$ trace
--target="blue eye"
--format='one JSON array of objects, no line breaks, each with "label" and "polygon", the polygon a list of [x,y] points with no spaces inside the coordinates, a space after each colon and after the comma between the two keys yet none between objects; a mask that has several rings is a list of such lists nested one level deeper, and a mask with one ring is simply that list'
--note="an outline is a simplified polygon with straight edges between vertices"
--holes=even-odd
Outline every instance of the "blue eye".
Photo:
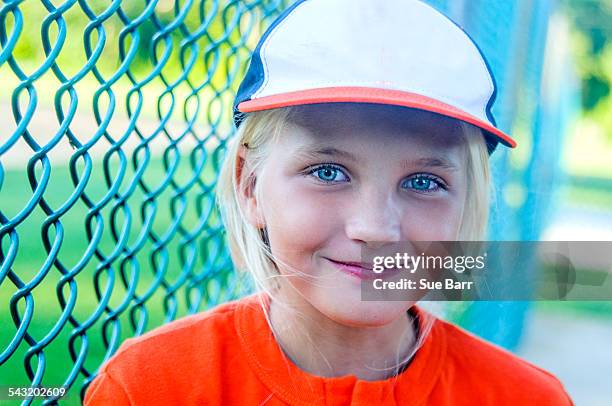
[{"label": "blue eye", "polygon": [[418,192],[432,192],[436,191],[440,189],[445,189],[444,183],[436,177],[432,177],[431,175],[421,174],[417,174],[406,180],[401,185],[406,188],[412,189]]},{"label": "blue eye", "polygon": [[329,165],[324,165],[313,168],[307,173],[313,175],[318,179],[323,182],[329,183],[342,182],[346,182],[349,180],[345,173],[339,168],[335,166]]}]

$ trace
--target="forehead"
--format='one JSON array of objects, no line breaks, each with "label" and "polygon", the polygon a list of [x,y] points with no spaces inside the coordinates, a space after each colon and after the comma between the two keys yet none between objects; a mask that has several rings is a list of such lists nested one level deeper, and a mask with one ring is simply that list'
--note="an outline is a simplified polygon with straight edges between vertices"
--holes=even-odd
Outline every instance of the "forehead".
[{"label": "forehead", "polygon": [[366,141],[405,144],[407,140],[413,145],[417,145],[425,149],[433,148],[439,150],[458,150],[463,145],[464,141],[460,125],[457,120],[433,113],[404,107],[361,103],[328,103],[293,107],[289,117],[290,122],[306,130],[315,141],[319,142],[327,140],[331,141],[354,140]]}]

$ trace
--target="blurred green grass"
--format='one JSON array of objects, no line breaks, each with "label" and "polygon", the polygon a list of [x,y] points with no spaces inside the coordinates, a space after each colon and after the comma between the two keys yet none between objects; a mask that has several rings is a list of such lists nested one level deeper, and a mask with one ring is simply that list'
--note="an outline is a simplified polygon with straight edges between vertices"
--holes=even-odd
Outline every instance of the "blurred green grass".
[{"label": "blurred green grass", "polygon": [[[561,194],[568,205],[588,210],[609,211],[612,215],[612,187],[612,178],[598,178],[582,176],[571,176],[568,183],[561,188]],[[607,319],[612,319],[612,301],[536,301],[533,309],[537,311],[567,314],[572,314],[578,316],[596,317]],[[612,160],[607,160],[607,164],[611,166],[609,173],[612,174]]]},{"label": "blurred green grass", "polygon": [[607,320],[612,320],[612,301],[537,301],[535,304],[535,310],[546,312],[552,312],[562,314],[570,314],[584,317],[584,316],[600,318]]},{"label": "blurred green grass", "polygon": [[[575,206],[612,212],[612,178],[608,179],[573,178],[568,185],[562,189],[562,193],[565,194],[568,204]],[[607,183],[608,186],[602,186]]]}]

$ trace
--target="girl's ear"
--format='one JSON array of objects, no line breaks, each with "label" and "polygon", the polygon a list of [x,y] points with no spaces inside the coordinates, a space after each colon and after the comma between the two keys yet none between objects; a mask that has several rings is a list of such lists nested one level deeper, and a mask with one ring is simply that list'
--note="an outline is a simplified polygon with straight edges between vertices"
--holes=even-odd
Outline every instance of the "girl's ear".
[{"label": "girl's ear", "polygon": [[247,147],[244,145],[240,145],[236,162],[236,179],[239,203],[249,222],[252,226],[258,229],[261,229],[265,227],[265,223],[261,214],[255,192],[256,178],[255,174],[246,167],[247,163],[246,157],[247,155]]}]

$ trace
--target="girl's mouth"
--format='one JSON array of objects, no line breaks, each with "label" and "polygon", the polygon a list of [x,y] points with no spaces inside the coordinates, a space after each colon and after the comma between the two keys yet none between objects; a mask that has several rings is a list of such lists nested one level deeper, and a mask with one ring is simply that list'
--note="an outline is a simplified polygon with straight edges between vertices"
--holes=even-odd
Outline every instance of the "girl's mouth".
[{"label": "girl's mouth", "polygon": [[373,279],[380,278],[384,275],[376,273],[372,270],[373,268],[372,264],[350,261],[343,261],[333,260],[329,258],[325,258],[337,269],[343,272],[358,278],[361,279]]}]

